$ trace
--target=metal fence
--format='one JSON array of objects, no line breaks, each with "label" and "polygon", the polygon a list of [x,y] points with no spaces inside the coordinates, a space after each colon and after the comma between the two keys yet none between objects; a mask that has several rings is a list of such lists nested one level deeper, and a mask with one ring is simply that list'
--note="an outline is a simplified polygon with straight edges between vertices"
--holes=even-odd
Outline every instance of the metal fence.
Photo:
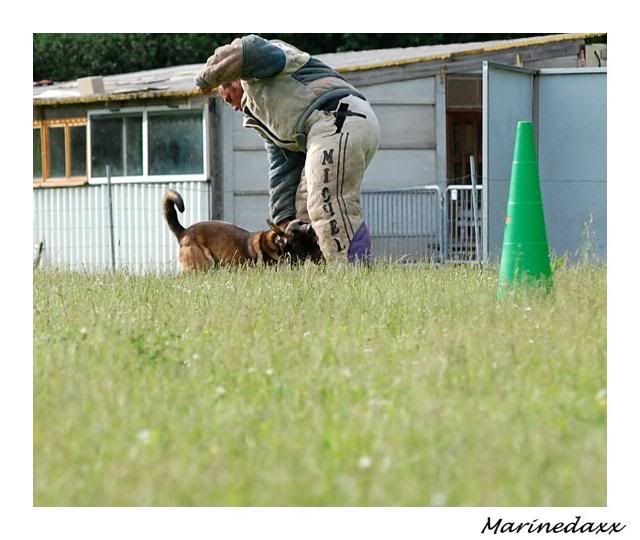
[{"label": "metal fence", "polygon": [[475,189],[470,185],[454,185],[447,188],[444,203],[444,218],[446,234],[445,241],[446,262],[482,262],[482,236],[484,227],[482,221],[482,185],[478,185]]},{"label": "metal fence", "polygon": [[[33,189],[33,239],[35,246],[34,257],[42,267],[47,266],[76,271],[102,272],[111,269],[113,262],[117,270],[124,270],[136,273],[169,273],[177,271],[178,243],[169,230],[163,217],[161,205],[163,194],[168,189],[176,189],[183,196],[186,207],[185,214],[180,216],[181,222],[186,225],[209,218],[209,184],[205,182],[169,182],[165,183],[128,183],[114,184],[112,193],[113,227],[110,226],[108,185],[90,185],[79,187],[62,187]],[[111,231],[113,231],[115,261],[111,260]]]},{"label": "metal fence", "polygon": [[370,190],[362,192],[362,204],[366,222],[369,228],[375,258],[409,262],[424,261],[441,262],[443,258],[443,215],[441,190],[437,185],[407,188],[376,190]]},{"label": "metal fence", "polygon": [[[390,260],[398,262],[476,262],[482,260],[481,185],[477,188],[475,220],[473,209],[473,194],[471,186],[449,186],[443,195],[438,185],[363,191],[362,206],[373,244],[374,257],[378,260]],[[41,266],[53,266],[76,270],[103,271],[111,268],[107,186],[34,190],[33,232],[35,245],[34,258]],[[160,209],[163,192],[169,188],[178,189],[186,199],[187,215],[180,217],[186,225],[208,218],[208,184],[169,183],[165,184],[117,184],[113,186],[113,222],[115,267],[139,273],[152,272],[175,272],[177,268],[177,243],[168,230]]]}]

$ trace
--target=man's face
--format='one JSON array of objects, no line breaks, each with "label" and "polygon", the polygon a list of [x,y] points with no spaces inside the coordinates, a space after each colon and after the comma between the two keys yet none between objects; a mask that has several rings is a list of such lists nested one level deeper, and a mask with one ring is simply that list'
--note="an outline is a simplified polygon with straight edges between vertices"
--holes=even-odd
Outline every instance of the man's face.
[{"label": "man's face", "polygon": [[241,111],[241,102],[244,92],[242,87],[240,81],[233,81],[233,82],[221,84],[218,88],[218,93],[220,97],[236,111]]}]

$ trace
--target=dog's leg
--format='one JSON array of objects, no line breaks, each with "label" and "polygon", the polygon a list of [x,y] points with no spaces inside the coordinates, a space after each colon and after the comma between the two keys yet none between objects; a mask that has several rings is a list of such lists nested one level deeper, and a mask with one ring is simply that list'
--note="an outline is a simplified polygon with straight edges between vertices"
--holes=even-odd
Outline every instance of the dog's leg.
[{"label": "dog's leg", "polygon": [[205,270],[211,266],[215,262],[210,253],[207,255],[200,245],[190,245],[192,246],[182,248],[180,254],[180,260],[182,271],[196,271]]},{"label": "dog's leg", "polygon": [[208,248],[207,246],[202,246],[202,250],[207,260],[208,260],[211,265],[215,265],[218,261],[214,258],[211,252]]}]

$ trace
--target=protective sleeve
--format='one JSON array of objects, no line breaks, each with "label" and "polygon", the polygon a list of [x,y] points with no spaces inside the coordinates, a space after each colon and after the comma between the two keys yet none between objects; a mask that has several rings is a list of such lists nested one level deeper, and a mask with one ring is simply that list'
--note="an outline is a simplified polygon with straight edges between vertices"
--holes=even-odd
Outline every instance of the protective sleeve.
[{"label": "protective sleeve", "polygon": [[257,35],[249,35],[242,38],[243,52],[243,60],[241,74],[241,79],[262,79],[272,77],[283,71],[286,65],[286,55],[284,51],[276,45]]},{"label": "protective sleeve", "polygon": [[265,141],[269,164],[269,206],[271,219],[277,224],[285,219],[294,219],[296,215],[295,198],[305,161],[305,154],[286,150],[277,146],[269,141]]},{"label": "protective sleeve", "polygon": [[241,78],[241,74],[243,58],[243,48],[241,39],[237,38],[231,44],[218,47],[198,74],[195,80],[196,85],[203,89],[212,87],[214,88],[224,83],[236,80]]}]

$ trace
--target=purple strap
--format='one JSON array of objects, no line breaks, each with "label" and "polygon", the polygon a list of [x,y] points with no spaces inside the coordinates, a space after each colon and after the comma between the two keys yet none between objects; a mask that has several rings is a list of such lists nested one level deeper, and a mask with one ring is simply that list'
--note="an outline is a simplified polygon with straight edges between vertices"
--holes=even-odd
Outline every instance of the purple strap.
[{"label": "purple strap", "polygon": [[372,245],[368,229],[364,221],[363,221],[352,240],[348,250],[348,261],[351,263],[363,262],[367,263],[371,262],[372,256]]}]

